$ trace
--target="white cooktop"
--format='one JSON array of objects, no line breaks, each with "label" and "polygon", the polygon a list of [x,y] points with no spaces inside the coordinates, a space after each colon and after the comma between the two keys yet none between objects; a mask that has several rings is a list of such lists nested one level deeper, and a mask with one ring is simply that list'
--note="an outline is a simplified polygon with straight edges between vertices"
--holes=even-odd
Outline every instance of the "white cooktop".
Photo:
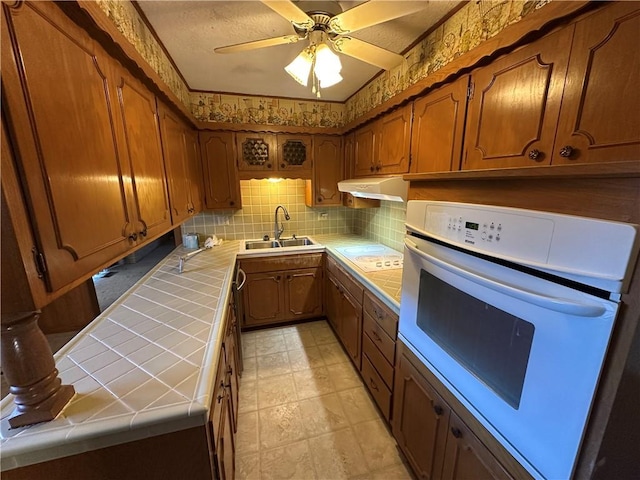
[{"label": "white cooktop", "polygon": [[402,253],[380,244],[344,247],[336,248],[341,254],[363,271],[368,272],[396,269],[401,269],[403,266],[403,257]]}]

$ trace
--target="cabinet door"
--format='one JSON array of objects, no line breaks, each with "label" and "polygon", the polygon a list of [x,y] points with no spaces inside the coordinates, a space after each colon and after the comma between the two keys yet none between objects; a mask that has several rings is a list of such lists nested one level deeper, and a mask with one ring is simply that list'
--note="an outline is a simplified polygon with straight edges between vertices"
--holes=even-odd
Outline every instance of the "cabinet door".
[{"label": "cabinet door", "polygon": [[188,213],[193,216],[203,210],[203,177],[200,151],[197,131],[185,126],[184,136],[185,134],[187,181],[188,185],[189,203]]},{"label": "cabinet door", "polygon": [[420,372],[403,353],[396,366],[394,389],[394,409],[392,417],[392,430],[400,448],[407,458],[413,469],[419,479],[433,479],[440,478],[447,436],[447,430],[450,414],[450,408],[437,394]]},{"label": "cabinet door", "polygon": [[338,182],[342,180],[344,172],[341,137],[317,136],[314,139],[313,201],[312,206],[340,206],[342,203],[342,198],[337,186]]},{"label": "cabinet door", "polygon": [[343,171],[345,179],[349,179],[355,177],[355,133],[350,133],[344,137],[344,167]]},{"label": "cabinet door", "polygon": [[231,411],[232,428],[235,433],[237,431],[238,409],[238,400],[239,388],[238,377],[239,373],[238,368],[238,347],[236,341],[236,321],[232,301],[229,305],[227,320],[227,328],[224,340],[224,348],[226,364],[225,374],[227,379],[226,386],[228,390],[229,399],[230,403],[229,407]]},{"label": "cabinet door", "polygon": [[312,137],[309,135],[293,135],[277,134],[277,169],[285,173],[288,178],[293,178],[291,177],[310,179],[312,175],[313,155]]},{"label": "cabinet door", "polygon": [[593,14],[576,24],[558,130],[553,153],[552,164],[618,161],[638,161],[640,157],[640,115],[637,110],[640,103],[640,93],[638,87],[640,83],[640,49],[631,45],[638,45],[640,26],[640,10],[637,2],[618,2]]},{"label": "cabinet door", "polygon": [[322,298],[322,272],[321,268],[310,268],[283,272],[286,310],[285,314],[287,320],[307,318],[321,315],[323,311]]},{"label": "cabinet door", "polygon": [[464,423],[452,411],[446,443],[446,450],[442,475],[442,480],[465,480],[469,479],[488,480],[513,480],[512,476],[508,474],[502,466]]},{"label": "cabinet door", "polygon": [[345,348],[352,359],[357,369],[360,370],[361,366],[361,343],[362,321],[362,307],[350,294],[344,291],[342,297],[339,320],[340,324],[339,329],[340,337]]},{"label": "cabinet door", "polygon": [[453,171],[459,169],[462,155],[464,124],[466,116],[467,96],[469,77],[463,76],[454,82],[444,86],[415,101],[414,106],[414,115],[411,138],[411,173]]},{"label": "cabinet door", "polygon": [[375,174],[375,150],[376,132],[375,127],[377,123],[373,122],[357,130],[354,134],[354,177],[370,175]]},{"label": "cabinet door", "polygon": [[117,97],[122,129],[122,157],[128,159],[131,173],[134,199],[133,205],[136,209],[138,241],[155,238],[171,228],[171,222],[165,170],[155,97],[140,82],[120,68],[117,79]]},{"label": "cabinet door", "polygon": [[278,322],[283,318],[284,310],[284,297],[282,289],[282,274],[279,272],[248,274],[244,288],[244,299],[245,303],[244,314],[244,325],[249,326],[260,325]]},{"label": "cabinet door", "polygon": [[223,397],[221,422],[218,425],[218,432],[215,445],[218,480],[233,480],[235,477],[235,452],[234,437],[232,429],[232,424],[230,402],[228,395]]},{"label": "cabinet door", "polygon": [[200,144],[204,178],[205,204],[207,209],[241,209],[240,183],[238,179],[235,164],[235,141],[234,134],[230,132],[200,132]]},{"label": "cabinet door", "polygon": [[110,62],[106,53],[81,29],[71,22],[52,2],[17,2],[12,6],[3,3],[2,40],[2,71],[3,109],[11,135],[16,156],[19,160],[25,197],[35,227],[39,249],[45,258],[47,266],[44,276],[48,290],[55,291],[124,254],[136,241],[128,236],[137,230],[129,197],[131,185],[127,177],[120,174],[128,168],[118,154],[116,123],[113,114],[116,105],[111,97]]},{"label": "cabinet door", "polygon": [[169,187],[171,212],[173,224],[178,225],[189,217],[189,210],[191,209],[189,196],[190,180],[188,173],[188,163],[185,136],[185,130],[181,121],[165,106],[159,104],[159,110],[163,150]]},{"label": "cabinet door", "polygon": [[568,27],[521,48],[472,73],[472,95],[468,107],[467,131],[465,138],[463,169],[476,169],[517,167],[550,164],[570,49],[573,27]]},{"label": "cabinet door", "polygon": [[250,133],[236,133],[237,156],[238,154],[237,163],[241,178],[253,178],[256,172],[262,172],[267,174],[273,172],[277,169],[277,147],[274,135],[270,134]]},{"label": "cabinet door", "polygon": [[340,336],[339,331],[339,310],[341,302],[341,295],[337,281],[334,276],[326,272],[325,289],[324,294],[325,312],[327,317],[335,332]]},{"label": "cabinet door", "polygon": [[375,156],[375,174],[392,174],[405,173],[409,172],[410,156],[411,131],[413,108],[413,104],[411,103],[403,107],[394,110],[377,121],[377,137],[378,147]]}]

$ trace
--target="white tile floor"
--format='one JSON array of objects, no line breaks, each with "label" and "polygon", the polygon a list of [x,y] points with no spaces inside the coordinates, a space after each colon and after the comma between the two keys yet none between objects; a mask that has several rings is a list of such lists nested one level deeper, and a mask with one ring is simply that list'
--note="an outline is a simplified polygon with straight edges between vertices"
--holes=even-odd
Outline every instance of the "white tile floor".
[{"label": "white tile floor", "polygon": [[236,449],[236,479],[273,479],[359,479],[410,480],[411,476],[401,461],[394,441],[355,369],[326,322],[321,321],[286,327],[243,333],[244,368],[239,395],[239,416]]}]

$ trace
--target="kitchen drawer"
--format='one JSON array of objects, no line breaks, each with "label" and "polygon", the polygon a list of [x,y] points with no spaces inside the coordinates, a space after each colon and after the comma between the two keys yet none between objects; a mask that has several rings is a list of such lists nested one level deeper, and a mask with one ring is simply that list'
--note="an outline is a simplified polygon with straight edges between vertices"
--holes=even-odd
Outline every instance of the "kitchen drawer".
[{"label": "kitchen drawer", "polygon": [[367,335],[363,335],[363,345],[362,343],[363,352],[368,358],[372,365],[389,388],[392,388],[393,384],[393,375],[394,373],[393,364],[388,362],[381,352],[374,344],[372,339]]},{"label": "kitchen drawer", "polygon": [[292,270],[304,268],[310,268],[322,266],[322,253],[309,254],[291,255],[245,259],[240,259],[240,266],[245,273],[258,273],[287,270]]},{"label": "kitchen drawer", "polygon": [[393,312],[376,298],[370,292],[366,292],[364,300],[364,311],[370,315],[384,330],[395,342],[397,335],[398,315]]},{"label": "kitchen drawer", "polygon": [[364,381],[382,413],[388,422],[390,419],[391,393],[367,357],[363,355],[362,360],[362,368],[361,373]]},{"label": "kitchen drawer", "polygon": [[395,360],[395,340],[389,337],[379,324],[375,321],[373,317],[366,312],[363,317],[363,330],[369,337],[373,344],[377,347],[391,365],[393,365]]},{"label": "kitchen drawer", "polygon": [[352,277],[343,267],[338,264],[336,260],[329,256],[327,256],[327,270],[335,276],[335,277],[342,285],[355,299],[359,305],[362,305],[364,290],[363,286]]}]

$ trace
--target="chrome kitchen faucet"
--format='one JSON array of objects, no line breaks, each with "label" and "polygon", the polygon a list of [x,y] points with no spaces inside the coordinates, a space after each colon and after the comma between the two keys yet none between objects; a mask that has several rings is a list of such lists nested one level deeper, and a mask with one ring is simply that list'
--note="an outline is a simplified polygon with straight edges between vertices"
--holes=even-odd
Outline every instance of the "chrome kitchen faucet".
[{"label": "chrome kitchen faucet", "polygon": [[278,210],[281,209],[283,210],[285,216],[285,220],[290,221],[290,216],[286,208],[282,205],[278,205],[275,210],[274,217],[274,239],[279,242],[281,236],[284,231],[284,224],[279,225],[278,220]]}]

